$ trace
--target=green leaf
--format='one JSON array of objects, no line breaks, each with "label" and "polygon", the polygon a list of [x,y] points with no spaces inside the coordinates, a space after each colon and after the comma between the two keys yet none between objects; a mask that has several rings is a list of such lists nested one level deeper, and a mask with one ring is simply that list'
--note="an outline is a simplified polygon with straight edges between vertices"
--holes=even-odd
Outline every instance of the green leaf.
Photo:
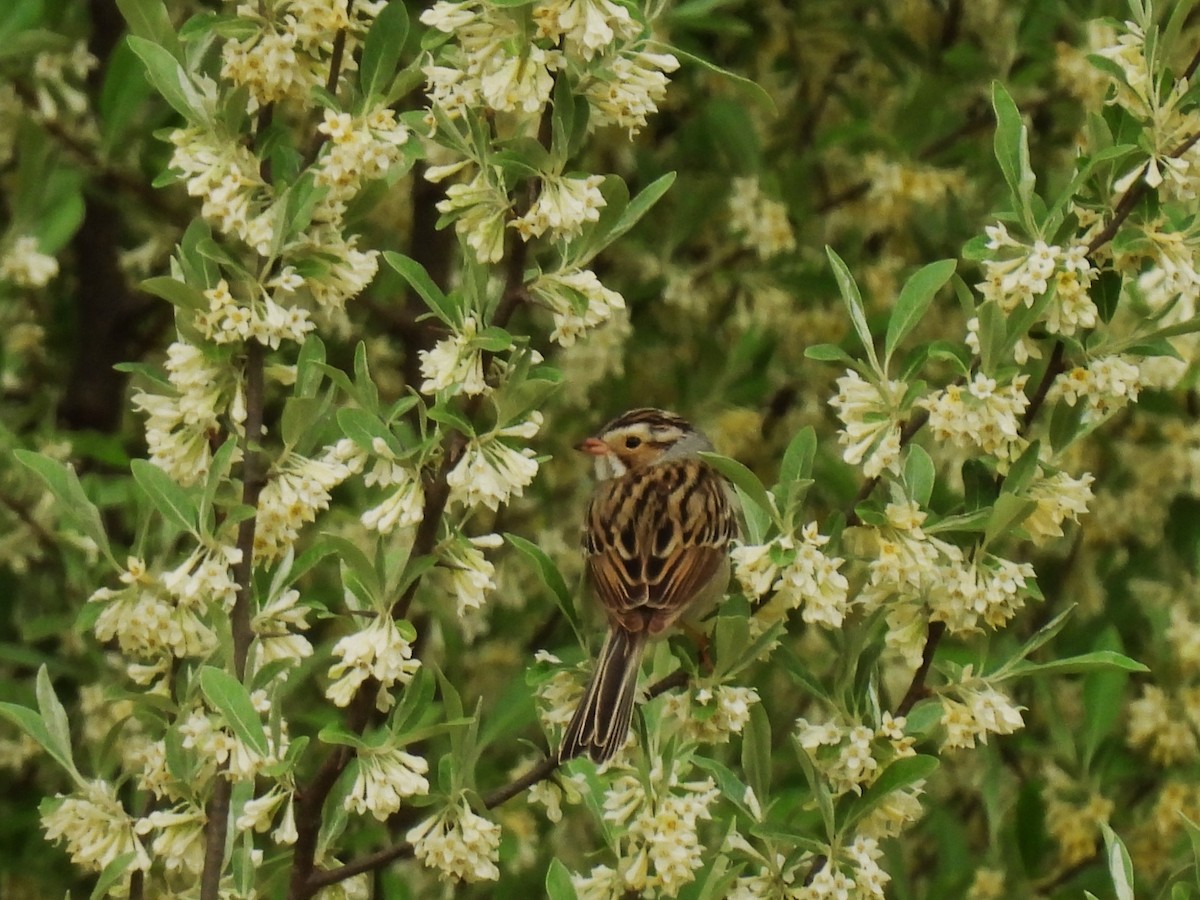
[{"label": "green leaf", "polygon": [[205,311],[211,307],[208,298],[199,290],[178,279],[167,276],[159,276],[143,280],[138,286],[144,291],[167,300],[179,308],[195,311]]},{"label": "green leaf", "polygon": [[573,884],[570,872],[559,858],[553,858],[547,871],[545,884],[546,894],[549,900],[579,900]]},{"label": "green leaf", "polygon": [[1039,467],[1040,441],[1034,440],[1010,468],[1003,481],[1003,491],[1008,493],[1019,494],[1023,493],[1028,489],[1038,472]]},{"label": "green leaf", "polygon": [[751,705],[749,721],[743,733],[741,755],[742,769],[761,806],[768,802],[772,775],[771,761],[772,733],[770,719],[761,703]]},{"label": "green leaf", "polygon": [[756,819],[752,811],[745,803],[747,785],[730,768],[715,760],[700,756],[695,756],[691,759],[695,766],[708,772],[713,775],[718,788],[725,799],[743,813],[752,819]]},{"label": "green leaf", "polygon": [[777,116],[779,112],[771,95],[762,87],[752,80],[723,68],[704,58],[687,52],[674,45],[669,48],[670,53],[681,59],[697,65],[730,81],[738,91],[746,96],[772,115]]},{"label": "green leaf", "polygon": [[702,452],[698,455],[737,487],[744,495],[768,514],[772,514],[773,508],[767,491],[754,473],[740,462],[716,453]]},{"label": "green leaf", "polygon": [[193,84],[175,56],[167,49],[158,44],[132,34],[127,39],[130,46],[146,67],[147,77],[170,106],[191,122],[202,123],[208,118],[204,98]]},{"label": "green leaf", "polygon": [[572,598],[572,594],[555,563],[540,547],[523,537],[510,533],[504,533],[504,538],[515,548],[533,561],[543,582],[551,591],[559,608],[582,643],[583,630]]},{"label": "green leaf", "polygon": [[779,474],[779,483],[783,485],[810,476],[817,448],[817,439],[814,427],[810,425],[801,429],[794,435],[784,453]]},{"label": "green leaf", "polygon": [[937,292],[947,283],[956,270],[956,260],[948,259],[928,264],[917,271],[907,280],[901,290],[890,317],[885,342],[885,370],[894,351],[920,322]]},{"label": "green leaf", "polygon": [[196,502],[186,489],[181,486],[165,472],[146,459],[133,459],[130,464],[133,477],[159,513],[185,531],[195,534],[198,530],[198,508]]},{"label": "green leaf", "polygon": [[69,772],[74,773],[75,769],[69,746],[64,750],[55,738],[50,733],[39,714],[33,710],[14,703],[0,702],[0,714],[38,743],[51,757]]},{"label": "green leaf", "polygon": [[212,707],[221,714],[239,740],[263,758],[270,754],[270,746],[260,717],[254,707],[249,694],[242,682],[227,672],[210,666],[203,666],[198,677],[201,690]]},{"label": "green leaf", "polygon": [[382,439],[392,452],[398,455],[403,454],[403,449],[392,433],[384,425],[379,417],[358,407],[343,407],[337,411],[336,418],[339,427],[344,435],[354,441],[357,446],[368,452],[374,452],[373,442],[377,438]]},{"label": "green leaf", "polygon": [[1008,671],[1048,642],[1061,631],[1076,606],[1072,605],[1060,613],[1028,639],[1008,660],[987,676],[990,679],[1003,679]]},{"label": "green leaf", "polygon": [[836,362],[852,368],[857,368],[856,361],[844,350],[838,345],[825,343],[813,345],[806,348],[804,354],[806,358],[822,362]]},{"label": "green leaf", "polygon": [[95,886],[90,895],[91,900],[102,900],[111,896],[110,891],[122,878],[131,863],[136,857],[136,852],[130,851],[117,856],[106,865],[98,878]]},{"label": "green leaf", "polygon": [[[1178,814],[1184,823],[1185,830],[1188,835],[1192,851],[1192,865],[1195,870],[1196,887],[1200,889],[1200,827],[1183,812],[1179,810]],[[1190,893],[1185,896],[1195,896]]]},{"label": "green leaf", "polygon": [[[1083,681],[1083,702],[1084,718],[1083,741],[1084,765],[1086,771],[1102,743],[1112,733],[1123,711],[1123,695],[1129,680],[1127,671],[1117,668],[1100,668],[1087,673]],[[1120,652],[1122,645],[1118,631],[1111,624],[1099,636],[1092,646],[1097,650]]]},{"label": "green leaf", "polygon": [[396,72],[409,28],[409,20],[405,4],[401,2],[390,2],[378,13],[364,41],[359,70],[359,83],[362,94],[367,97],[384,95]]},{"label": "green leaf", "polygon": [[826,252],[834,272],[840,293],[860,342],[867,354],[873,371],[880,378],[885,377],[877,357],[872,336],[867,322],[865,308],[858,287],[844,262],[831,247],[826,246]]},{"label": "green leaf", "polygon": [[184,62],[184,54],[163,0],[117,0],[117,6],[128,26],[130,34],[164,48],[179,62]]},{"label": "green leaf", "polygon": [[658,178],[642,190],[629,202],[605,238],[605,244],[611,243],[629,231],[658,201],[670,189],[676,178],[676,173],[668,172]]},{"label": "green leaf", "polygon": [[435,314],[445,323],[452,326],[457,325],[453,304],[435,283],[422,265],[415,260],[393,251],[385,251],[384,258],[392,268],[396,270],[421,297]]},{"label": "green leaf", "polygon": [[817,769],[812,759],[796,737],[792,734],[791,739],[802,769],[810,788],[811,793],[816,800],[825,829],[827,841],[832,844],[836,837],[835,819],[832,799],[826,782]]},{"label": "green leaf", "polygon": [[844,834],[852,834],[854,825],[884,801],[890,794],[903,789],[929,777],[940,765],[939,760],[933,756],[919,754],[894,760],[863,793],[852,801],[841,823],[841,829]]},{"label": "green leaf", "polygon": [[1107,823],[1101,822],[1101,828],[1105,842],[1107,863],[1117,900],[1135,900],[1133,867],[1128,853],[1122,841]]},{"label": "green leaf", "polygon": [[927,506],[931,497],[936,475],[935,466],[928,452],[921,445],[911,444],[908,449],[904,467],[904,482],[907,487],[910,498],[916,501],[923,507]]},{"label": "green leaf", "polygon": [[1081,434],[1083,415],[1087,405],[1086,401],[1081,399],[1072,404],[1068,404],[1065,400],[1060,399],[1054,406],[1049,427],[1049,438],[1052,449],[1057,454],[1071,444]]},{"label": "green leaf", "polygon": [[1032,674],[1047,675],[1079,674],[1101,670],[1114,670],[1135,673],[1145,673],[1150,671],[1146,665],[1119,652],[1107,650],[1101,650],[1070,657],[1040,663],[1023,660],[1007,667],[1001,678],[1025,677]]},{"label": "green leaf", "polygon": [[50,737],[61,754],[67,758],[71,759],[71,741],[69,723],[66,711],[54,690],[47,667],[44,663],[37,672],[35,689],[40,715]]},{"label": "green leaf", "polygon": [[1014,528],[1024,521],[1037,507],[1036,501],[1004,492],[996,499],[985,530],[984,543],[988,545],[998,538],[1006,535]]},{"label": "green leaf", "polygon": [[94,541],[108,560],[116,567],[121,568],[113,557],[99,511],[85,493],[73,468],[68,465],[30,451],[19,449],[12,451],[14,456],[21,464],[34,471],[44,482],[59,502],[59,513],[79,531]]},{"label": "green leaf", "polygon": [[1031,205],[1034,183],[1034,177],[1030,163],[1027,131],[1018,108],[1002,83],[995,81],[992,87],[992,103],[997,117],[997,127],[994,140],[994,148],[997,161],[1013,196],[1014,208],[1022,214],[1023,222],[1030,231],[1036,230],[1033,226]]},{"label": "green leaf", "polygon": [[317,735],[317,739],[324,744],[346,746],[353,747],[358,750],[364,750],[371,749],[371,744],[360,734],[350,730],[342,722],[334,722],[320,729]]}]

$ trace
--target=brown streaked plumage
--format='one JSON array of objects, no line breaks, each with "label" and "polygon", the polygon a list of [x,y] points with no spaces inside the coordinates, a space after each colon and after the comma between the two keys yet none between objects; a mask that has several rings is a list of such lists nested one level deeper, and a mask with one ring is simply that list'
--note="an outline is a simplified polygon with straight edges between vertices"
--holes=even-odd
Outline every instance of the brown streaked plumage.
[{"label": "brown streaked plumage", "polygon": [[609,620],[609,632],[584,695],[565,732],[558,757],[563,761],[586,752],[597,764],[610,758],[626,741],[635,698],[637,677],[646,641],[662,636],[690,607],[725,589],[728,578],[728,547],[736,535],[736,518],[723,477],[696,455],[712,445],[684,419],[662,410],[647,408],[628,411],[578,446],[595,457],[598,482],[586,515],[583,544],[590,582]]}]

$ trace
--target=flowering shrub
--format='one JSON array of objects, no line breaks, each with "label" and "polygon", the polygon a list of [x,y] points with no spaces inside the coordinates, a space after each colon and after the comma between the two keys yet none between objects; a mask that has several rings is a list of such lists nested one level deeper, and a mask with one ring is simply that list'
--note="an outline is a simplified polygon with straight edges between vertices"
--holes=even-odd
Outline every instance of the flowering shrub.
[{"label": "flowering shrub", "polygon": [[[1200,266],[1200,111],[1194,87],[1200,24],[1187,3],[1067,4],[869,4],[864,8],[691,0],[268,0],[255,4],[118,0],[119,18],[96,5],[15,0],[0,11],[0,167],[0,407],[1,765],[6,771],[0,895],[200,898],[478,896],[757,898],[1142,895],[1192,896],[1200,802],[1200,604],[1196,603],[1200,437],[1194,422]],[[579,529],[591,472],[569,449],[617,411],[649,404],[678,410],[711,434],[743,514],[728,593],[698,644],[682,633],[650,648],[630,741],[608,764],[556,758],[601,630],[580,577]]]}]

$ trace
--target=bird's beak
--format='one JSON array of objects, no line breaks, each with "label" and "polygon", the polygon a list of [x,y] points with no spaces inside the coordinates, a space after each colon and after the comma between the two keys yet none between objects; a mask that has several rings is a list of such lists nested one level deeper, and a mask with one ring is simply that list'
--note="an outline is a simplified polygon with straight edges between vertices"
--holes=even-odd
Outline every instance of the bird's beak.
[{"label": "bird's beak", "polygon": [[608,454],[608,447],[601,439],[594,437],[590,437],[575,445],[575,449],[596,456],[602,456]]}]

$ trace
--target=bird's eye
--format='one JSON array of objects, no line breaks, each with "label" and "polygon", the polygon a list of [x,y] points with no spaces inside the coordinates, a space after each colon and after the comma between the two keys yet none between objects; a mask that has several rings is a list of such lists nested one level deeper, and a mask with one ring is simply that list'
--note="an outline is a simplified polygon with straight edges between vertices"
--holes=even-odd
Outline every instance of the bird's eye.
[{"label": "bird's eye", "polygon": [[641,445],[642,441],[638,436],[628,436],[624,442],[625,449],[633,450]]}]

